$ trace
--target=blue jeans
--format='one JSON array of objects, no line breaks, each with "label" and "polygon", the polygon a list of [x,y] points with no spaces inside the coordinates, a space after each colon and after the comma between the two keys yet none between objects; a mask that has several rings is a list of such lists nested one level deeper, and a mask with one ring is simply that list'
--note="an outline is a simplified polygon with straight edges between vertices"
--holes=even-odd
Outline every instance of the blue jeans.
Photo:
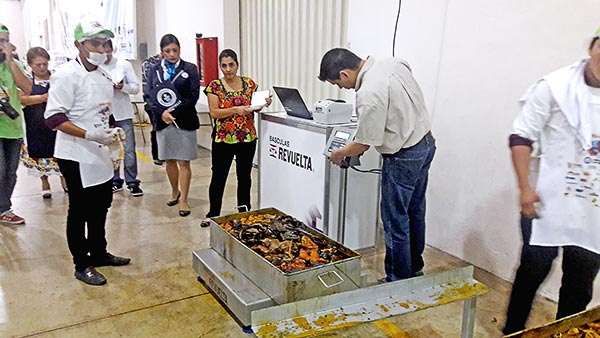
[{"label": "blue jeans", "polygon": [[[137,178],[138,171],[137,168],[137,162],[135,150],[136,145],[132,118],[120,121],[115,121],[115,126],[123,129],[126,135],[126,139],[124,147],[124,160],[123,158],[125,182],[128,187],[138,186],[140,182]],[[122,186],[124,181],[120,176],[120,168],[115,171],[113,179],[113,185]]]},{"label": "blue jeans", "polygon": [[23,139],[14,139],[0,138],[0,213],[8,210],[12,207],[11,198],[16,182],[17,177],[16,172],[19,164]]},{"label": "blue jeans", "polygon": [[436,150],[435,140],[429,132],[414,146],[402,149],[396,154],[383,154],[381,211],[385,234],[386,253],[384,262],[387,281],[410,278],[423,269],[424,263],[422,256],[425,246],[425,225],[426,191],[428,180],[428,172]]}]

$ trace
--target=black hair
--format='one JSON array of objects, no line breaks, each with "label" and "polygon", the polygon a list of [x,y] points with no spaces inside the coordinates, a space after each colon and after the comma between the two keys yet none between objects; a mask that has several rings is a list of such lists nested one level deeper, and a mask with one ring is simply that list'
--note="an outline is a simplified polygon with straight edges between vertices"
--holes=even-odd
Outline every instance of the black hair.
[{"label": "black hair", "polygon": [[598,36],[595,36],[590,43],[589,48],[587,49],[591,50],[593,48],[594,44],[599,38]]},{"label": "black hair", "polygon": [[219,55],[219,61],[220,63],[222,59],[227,57],[231,57],[238,66],[239,66],[237,53],[231,49],[224,49]]},{"label": "black hair", "polygon": [[112,41],[113,40],[109,39],[105,42],[105,45],[109,47],[112,50],[114,50]]},{"label": "black hair", "polygon": [[28,51],[26,55],[27,61],[30,65],[34,58],[41,57],[50,60],[50,57],[48,53],[44,48],[40,47],[33,47],[28,50]]},{"label": "black hair", "polygon": [[161,38],[160,43],[160,48],[161,50],[165,47],[170,44],[176,44],[180,49],[180,44],[178,39],[172,34],[166,34]]},{"label": "black hair", "polygon": [[339,48],[335,48],[328,51],[322,58],[320,66],[320,72],[318,79],[322,81],[331,80],[340,80],[340,71],[347,69],[354,70],[358,69],[361,59],[355,54],[347,49]]}]

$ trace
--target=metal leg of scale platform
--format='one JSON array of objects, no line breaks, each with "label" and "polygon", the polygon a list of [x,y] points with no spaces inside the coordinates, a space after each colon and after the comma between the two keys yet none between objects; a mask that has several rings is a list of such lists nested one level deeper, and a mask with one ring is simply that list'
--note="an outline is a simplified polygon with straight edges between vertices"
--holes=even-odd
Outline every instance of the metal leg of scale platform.
[{"label": "metal leg of scale platform", "polygon": [[[253,330],[251,326],[251,325],[240,325],[243,333],[251,334],[255,332]],[[203,281],[202,277],[198,276],[197,279],[198,282],[203,283],[204,283],[204,279]]]},{"label": "metal leg of scale platform", "polygon": [[474,324],[476,316],[476,297],[471,298],[464,301],[463,309],[463,313],[462,328],[461,338],[473,338],[474,332]]}]

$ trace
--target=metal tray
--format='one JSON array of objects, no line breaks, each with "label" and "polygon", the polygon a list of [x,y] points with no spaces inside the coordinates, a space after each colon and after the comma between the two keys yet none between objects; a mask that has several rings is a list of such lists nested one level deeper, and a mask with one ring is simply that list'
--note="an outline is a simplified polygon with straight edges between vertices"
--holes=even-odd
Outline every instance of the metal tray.
[{"label": "metal tray", "polygon": [[525,330],[506,336],[504,338],[552,338],[553,335],[565,332],[571,328],[583,326],[582,325],[600,320],[600,306],[598,306],[589,310],[578,313],[547,324],[542,326]]},{"label": "metal tray", "polygon": [[254,215],[268,214],[287,215],[274,208],[267,208],[259,210],[229,215],[212,219],[210,230],[210,246],[258,286],[276,302],[282,304],[356,289],[360,287],[360,254],[334,241],[316,230],[304,225],[301,226],[303,230],[334,244],[338,245],[342,251],[349,257],[335,262],[294,272],[284,272],[225,231],[218,223],[221,223]]}]

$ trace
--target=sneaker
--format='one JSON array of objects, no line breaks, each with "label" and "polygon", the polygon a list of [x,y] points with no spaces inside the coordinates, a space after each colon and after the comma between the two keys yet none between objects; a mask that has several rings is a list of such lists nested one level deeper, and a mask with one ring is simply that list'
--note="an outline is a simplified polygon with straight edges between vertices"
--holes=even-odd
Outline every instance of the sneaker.
[{"label": "sneaker", "polygon": [[136,197],[143,196],[143,191],[140,187],[136,185],[137,186],[132,186],[128,187],[132,195],[132,196]]},{"label": "sneaker", "polygon": [[87,284],[97,286],[106,284],[107,282],[106,278],[92,266],[88,266],[84,271],[78,272],[80,271],[75,271],[74,275],[76,279],[77,279]]},{"label": "sneaker", "polygon": [[0,223],[2,223],[6,225],[16,225],[23,224],[25,223],[25,219],[13,213],[12,210],[8,210],[3,212],[0,214]]},{"label": "sneaker", "polygon": [[121,266],[126,265],[130,263],[130,258],[127,258],[115,256],[107,252],[105,256],[100,258],[91,258],[91,262],[92,266],[96,267],[109,266]]},{"label": "sneaker", "polygon": [[112,188],[112,192],[114,193],[119,192],[123,190],[123,187],[121,186],[113,185]]}]

